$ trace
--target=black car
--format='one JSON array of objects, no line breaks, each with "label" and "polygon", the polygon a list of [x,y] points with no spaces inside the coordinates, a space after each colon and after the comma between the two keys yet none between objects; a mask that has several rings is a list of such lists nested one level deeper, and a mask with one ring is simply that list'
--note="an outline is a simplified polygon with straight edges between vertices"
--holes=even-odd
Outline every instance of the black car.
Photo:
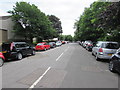
[{"label": "black car", "polygon": [[120,49],[118,49],[116,53],[111,57],[109,64],[109,70],[112,72],[118,72],[120,75]]},{"label": "black car", "polygon": [[24,57],[22,56],[26,56],[30,54],[33,55],[35,55],[35,49],[29,45],[25,42],[13,42],[9,43],[3,43],[2,46],[2,52],[6,60],[16,59],[20,60]]},{"label": "black car", "polygon": [[49,42],[49,44],[51,48],[55,48],[56,47],[56,43],[54,42]]}]

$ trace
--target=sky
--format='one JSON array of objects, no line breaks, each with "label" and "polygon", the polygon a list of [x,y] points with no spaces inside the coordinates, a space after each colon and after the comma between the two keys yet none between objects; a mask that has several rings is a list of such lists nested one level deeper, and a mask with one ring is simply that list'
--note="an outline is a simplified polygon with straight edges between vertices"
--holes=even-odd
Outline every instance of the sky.
[{"label": "sky", "polygon": [[10,14],[6,13],[8,12],[6,11],[13,10],[13,6],[15,6],[15,3],[18,2],[22,1],[29,2],[31,4],[36,4],[34,5],[38,6],[39,9],[47,15],[54,15],[59,18],[62,24],[63,35],[70,35],[74,36],[74,33],[75,29],[73,29],[75,21],[78,20],[79,20],[80,15],[84,12],[84,8],[87,7],[91,6],[89,5],[91,4],[95,1],[98,1],[96,0],[0,0],[0,16],[5,16]]}]

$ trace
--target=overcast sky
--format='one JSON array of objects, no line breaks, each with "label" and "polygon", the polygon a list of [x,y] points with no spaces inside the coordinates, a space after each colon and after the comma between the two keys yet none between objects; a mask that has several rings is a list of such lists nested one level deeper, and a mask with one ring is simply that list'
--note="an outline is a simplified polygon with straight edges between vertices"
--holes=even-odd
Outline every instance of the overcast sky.
[{"label": "overcast sky", "polygon": [[59,17],[62,23],[63,33],[65,35],[71,34],[72,36],[74,35],[74,31],[75,31],[73,28],[75,20],[79,20],[78,19],[83,12],[85,7],[89,7],[91,3],[92,4],[94,1],[98,1],[96,0],[0,0],[0,16],[4,16],[9,14],[5,12],[9,11],[7,10],[12,10],[12,9],[16,2],[23,1],[29,2],[31,4],[36,4],[34,5],[38,6],[39,9],[47,15],[54,15],[58,17],[58,19]]}]

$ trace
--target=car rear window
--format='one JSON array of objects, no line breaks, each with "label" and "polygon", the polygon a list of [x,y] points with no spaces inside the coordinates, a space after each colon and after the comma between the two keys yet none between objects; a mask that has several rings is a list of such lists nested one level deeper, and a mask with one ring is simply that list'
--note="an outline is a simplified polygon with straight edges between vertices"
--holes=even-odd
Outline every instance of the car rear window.
[{"label": "car rear window", "polygon": [[43,43],[38,43],[40,44],[36,44],[39,45],[43,45]]},{"label": "car rear window", "polygon": [[10,44],[3,44],[2,47],[2,51],[7,51],[5,50],[9,51],[10,49]]},{"label": "car rear window", "polygon": [[111,49],[118,49],[119,48],[119,44],[117,43],[105,43],[101,46],[104,48]]}]

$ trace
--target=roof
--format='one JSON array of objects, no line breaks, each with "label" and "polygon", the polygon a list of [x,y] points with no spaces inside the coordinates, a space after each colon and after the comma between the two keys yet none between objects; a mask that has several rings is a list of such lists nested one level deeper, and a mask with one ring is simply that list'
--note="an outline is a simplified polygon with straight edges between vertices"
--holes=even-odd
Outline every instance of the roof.
[{"label": "roof", "polygon": [[109,43],[117,43],[119,42],[111,41],[99,41],[97,42]]}]

